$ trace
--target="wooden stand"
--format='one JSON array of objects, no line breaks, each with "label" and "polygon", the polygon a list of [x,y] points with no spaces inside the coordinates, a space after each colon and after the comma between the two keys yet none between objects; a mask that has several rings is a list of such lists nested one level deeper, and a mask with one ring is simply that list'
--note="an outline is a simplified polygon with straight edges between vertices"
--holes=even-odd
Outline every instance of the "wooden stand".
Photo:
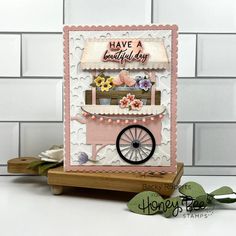
[{"label": "wooden stand", "polygon": [[[48,183],[51,187],[52,193],[56,195],[62,194],[64,186],[77,187],[111,190],[129,192],[139,192],[147,190],[153,191],[157,192],[163,196],[168,197],[172,194],[177,187],[183,174],[183,163],[178,163],[177,168],[177,173],[171,173],[151,175],[145,174],[145,175],[134,173],[135,174],[127,173],[94,173],[72,172],[65,172],[62,167],[55,168],[48,171]],[[37,160],[37,158],[27,157],[20,158],[16,158],[8,161],[8,172],[13,173],[38,174],[37,172],[27,168],[30,162]]]},{"label": "wooden stand", "polygon": [[164,196],[170,196],[178,185],[183,174],[183,163],[178,163],[177,173],[159,174],[154,176],[137,174],[123,173],[93,173],[71,172],[65,172],[61,167],[49,170],[48,175],[48,183],[51,187],[52,193],[56,195],[63,193],[63,186],[79,187],[99,189],[114,190],[118,191],[131,192],[139,192],[147,190],[155,191]]},{"label": "wooden stand", "polygon": [[31,162],[39,160],[38,158],[32,157],[23,157],[19,158],[15,158],[8,161],[8,171],[9,173],[13,173],[17,174],[18,173],[31,174],[38,175],[38,171],[34,170],[28,168],[28,166]]}]

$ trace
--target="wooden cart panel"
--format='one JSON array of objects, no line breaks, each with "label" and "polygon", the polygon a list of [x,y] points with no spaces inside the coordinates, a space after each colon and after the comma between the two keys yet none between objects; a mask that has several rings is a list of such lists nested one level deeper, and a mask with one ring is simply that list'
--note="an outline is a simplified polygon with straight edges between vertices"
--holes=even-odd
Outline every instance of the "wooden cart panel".
[{"label": "wooden cart panel", "polygon": [[[114,90],[115,91],[104,92],[100,91],[96,91],[96,104],[99,105],[99,98],[111,98],[111,105],[118,105],[118,100],[125,96],[129,93],[133,94],[138,99],[147,99],[147,105],[151,105],[151,92],[145,92],[133,90],[122,91],[118,91]],[[90,105],[88,104],[92,104],[92,91],[90,90],[86,90],[85,93],[85,104]],[[156,91],[155,94],[155,105],[160,105],[161,103],[161,93],[160,91]]]}]

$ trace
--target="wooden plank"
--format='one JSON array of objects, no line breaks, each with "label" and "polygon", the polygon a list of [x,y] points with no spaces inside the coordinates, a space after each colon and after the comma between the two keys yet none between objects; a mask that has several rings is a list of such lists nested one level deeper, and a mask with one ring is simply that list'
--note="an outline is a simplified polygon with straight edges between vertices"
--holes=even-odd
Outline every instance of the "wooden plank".
[{"label": "wooden plank", "polygon": [[52,192],[55,194],[61,194],[63,186],[78,187],[90,188],[99,189],[103,189],[128,192],[140,192],[145,190],[149,190],[156,191],[162,195],[167,197],[171,195],[180,181],[183,174],[183,163],[178,163],[177,168],[177,173],[172,173],[160,174],[153,176],[147,175],[143,175],[136,173],[94,173],[72,172],[65,172],[62,167],[57,168],[49,170],[48,175],[48,184],[52,186]]},{"label": "wooden plank", "polygon": [[8,173],[16,173],[33,174],[38,175],[38,171],[27,168],[28,166],[31,162],[39,160],[38,158],[32,157],[23,157],[19,158],[15,158],[8,161]]},{"label": "wooden plank", "polygon": [[[133,90],[121,91],[112,90],[108,92],[97,91],[96,94],[96,104],[100,105],[99,100],[99,98],[111,98],[111,105],[117,105],[120,99],[125,96],[129,93],[134,94],[136,98],[141,99],[147,99],[147,105],[150,105],[151,103],[151,92],[145,92]],[[90,90],[86,90],[85,93],[85,102],[87,105],[92,104],[92,91]],[[161,93],[160,91],[156,91],[155,96],[155,105],[160,105],[161,103]]]}]

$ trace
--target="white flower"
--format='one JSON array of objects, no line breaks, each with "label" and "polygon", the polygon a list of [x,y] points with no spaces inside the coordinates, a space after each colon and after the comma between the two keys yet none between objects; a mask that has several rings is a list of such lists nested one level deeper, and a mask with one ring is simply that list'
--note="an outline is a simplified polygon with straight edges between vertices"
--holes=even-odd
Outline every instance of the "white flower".
[{"label": "white flower", "polygon": [[63,161],[64,157],[63,153],[63,149],[55,149],[53,150],[46,150],[45,152],[41,152],[39,155],[39,157],[42,159],[40,160],[51,162],[57,162],[59,163]]}]

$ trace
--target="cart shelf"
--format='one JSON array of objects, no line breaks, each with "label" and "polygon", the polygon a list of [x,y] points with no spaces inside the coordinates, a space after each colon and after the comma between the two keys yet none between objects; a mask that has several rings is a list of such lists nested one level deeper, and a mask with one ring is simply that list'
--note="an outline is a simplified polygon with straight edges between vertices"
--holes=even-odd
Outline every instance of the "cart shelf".
[{"label": "cart shelf", "polygon": [[121,108],[120,106],[116,105],[86,105],[81,107],[83,111],[87,112],[91,114],[104,115],[158,115],[164,113],[165,109],[165,106],[161,105],[150,105],[144,106],[139,110],[130,110],[127,108]]}]

